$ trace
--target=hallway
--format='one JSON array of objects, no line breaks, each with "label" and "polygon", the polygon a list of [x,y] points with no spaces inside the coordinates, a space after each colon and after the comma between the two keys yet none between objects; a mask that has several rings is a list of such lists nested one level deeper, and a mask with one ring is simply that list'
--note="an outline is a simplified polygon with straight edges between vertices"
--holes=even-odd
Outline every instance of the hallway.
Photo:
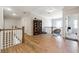
[{"label": "hallway", "polygon": [[31,36],[25,35],[25,43],[17,45],[13,47],[11,47],[5,50],[5,52],[14,53],[23,53],[27,52],[28,53],[36,52],[39,53],[37,52],[42,53],[40,52],[45,53],[53,53],[51,52],[56,53],[64,53],[65,52],[69,53],[72,52],[70,53],[74,52],[78,52],[78,42],[70,40],[65,40],[67,39],[64,40],[59,36],[56,37],[52,35],[44,34],[40,34],[42,35]]}]

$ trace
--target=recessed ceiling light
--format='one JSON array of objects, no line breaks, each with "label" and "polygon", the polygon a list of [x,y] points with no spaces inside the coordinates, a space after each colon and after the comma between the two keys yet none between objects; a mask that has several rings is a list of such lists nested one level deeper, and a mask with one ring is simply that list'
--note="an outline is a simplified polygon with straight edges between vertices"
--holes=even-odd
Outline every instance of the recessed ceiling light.
[{"label": "recessed ceiling light", "polygon": [[12,9],[10,8],[5,8],[9,11],[12,11]]},{"label": "recessed ceiling light", "polygon": [[11,14],[14,16],[16,16],[16,13]]},{"label": "recessed ceiling light", "polygon": [[55,10],[50,10],[47,12],[53,12]]},{"label": "recessed ceiling light", "polygon": [[51,12],[52,12],[56,10],[57,9],[50,9],[46,11]]}]

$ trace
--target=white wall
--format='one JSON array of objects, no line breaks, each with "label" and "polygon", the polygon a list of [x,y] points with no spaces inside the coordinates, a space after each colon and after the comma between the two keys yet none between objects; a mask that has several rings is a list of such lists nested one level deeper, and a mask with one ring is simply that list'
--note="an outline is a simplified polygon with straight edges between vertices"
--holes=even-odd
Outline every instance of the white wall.
[{"label": "white wall", "polygon": [[29,35],[33,35],[33,22],[31,16],[24,16],[21,21],[22,26],[26,27],[25,28],[25,33]]},{"label": "white wall", "polygon": [[21,19],[11,19],[13,18],[8,19],[10,18],[6,19],[5,17],[4,21],[5,19],[5,28],[12,28],[13,25],[15,27],[16,26],[21,28]]},{"label": "white wall", "polygon": [[[3,10],[0,6],[0,29],[3,29],[3,20],[4,22],[3,17]],[[2,47],[2,43],[3,45],[2,40],[3,36],[3,32],[0,32],[0,50]],[[1,53],[1,49],[0,51]]]},{"label": "white wall", "polygon": [[0,28],[3,28],[3,10],[0,6]]}]

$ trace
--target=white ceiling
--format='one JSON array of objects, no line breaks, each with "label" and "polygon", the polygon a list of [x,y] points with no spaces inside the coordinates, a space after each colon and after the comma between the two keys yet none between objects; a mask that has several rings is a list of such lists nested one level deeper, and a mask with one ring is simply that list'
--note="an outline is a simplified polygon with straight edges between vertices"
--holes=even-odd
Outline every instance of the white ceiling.
[{"label": "white ceiling", "polygon": [[[33,14],[44,17],[53,17],[55,14],[55,17],[57,13],[58,14],[61,16],[63,8],[62,6],[58,7],[60,6],[12,6],[8,7],[4,7],[4,16],[6,17],[10,16],[8,17],[23,17],[24,15],[28,16],[27,15]],[[5,8],[11,8],[12,10],[13,11],[9,11]],[[16,13],[16,16],[13,16],[12,13]]]}]

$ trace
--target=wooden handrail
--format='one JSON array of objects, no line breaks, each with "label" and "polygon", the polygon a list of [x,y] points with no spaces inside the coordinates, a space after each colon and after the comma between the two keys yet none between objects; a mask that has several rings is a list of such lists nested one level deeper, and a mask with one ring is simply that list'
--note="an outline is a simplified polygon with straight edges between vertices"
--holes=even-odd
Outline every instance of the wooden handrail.
[{"label": "wooden handrail", "polygon": [[0,29],[0,31],[9,30],[21,30],[23,28],[18,28],[14,29]]}]

